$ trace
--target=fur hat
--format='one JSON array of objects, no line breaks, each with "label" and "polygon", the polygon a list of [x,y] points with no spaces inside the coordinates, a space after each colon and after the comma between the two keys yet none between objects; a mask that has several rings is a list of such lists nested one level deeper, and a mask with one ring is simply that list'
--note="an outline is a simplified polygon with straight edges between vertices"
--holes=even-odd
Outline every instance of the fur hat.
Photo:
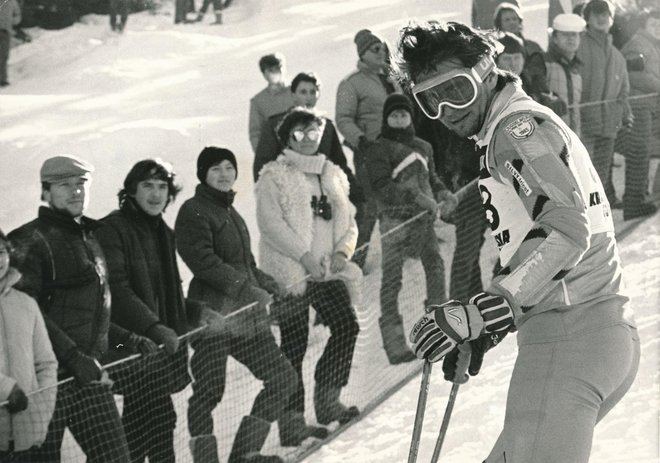
[{"label": "fur hat", "polygon": [[399,109],[408,111],[408,112],[412,117],[413,113],[413,108],[412,104],[410,100],[406,95],[395,93],[389,95],[385,101],[383,109],[383,121],[386,121],[390,114],[394,111]]},{"label": "fur hat", "polygon": [[206,177],[209,169],[227,159],[233,166],[236,171],[236,175],[238,174],[237,161],[233,152],[227,149],[213,146],[208,146],[203,149],[199,155],[197,161],[197,176],[201,183],[206,184]]},{"label": "fur hat", "polygon": [[62,155],[49,158],[43,164],[40,170],[40,178],[42,183],[54,183],[72,177],[82,177],[88,179],[92,178],[90,174],[94,171],[94,167],[87,162],[74,156],[68,155]]},{"label": "fur hat", "polygon": [[377,43],[382,43],[382,40],[367,29],[361,29],[356,35],[354,39],[357,49],[358,56],[360,57],[373,45]]}]

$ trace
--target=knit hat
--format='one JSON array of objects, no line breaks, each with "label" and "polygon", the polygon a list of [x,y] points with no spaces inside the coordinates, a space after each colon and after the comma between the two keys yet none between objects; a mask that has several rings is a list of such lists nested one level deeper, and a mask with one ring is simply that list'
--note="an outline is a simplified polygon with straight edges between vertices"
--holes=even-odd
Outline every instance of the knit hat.
[{"label": "knit hat", "polygon": [[389,95],[385,101],[383,109],[383,121],[386,121],[390,114],[397,109],[406,110],[412,117],[413,113],[413,108],[412,104],[410,100],[406,95],[395,93]]},{"label": "knit hat", "polygon": [[87,179],[91,178],[90,174],[94,171],[94,167],[87,162],[74,156],[68,155],[62,155],[47,159],[43,164],[40,171],[40,178],[42,183],[53,183],[64,180],[71,177],[83,177]]},{"label": "knit hat", "polygon": [[199,155],[197,161],[197,176],[201,183],[205,184],[208,171],[210,168],[220,163],[224,160],[228,160],[233,166],[238,175],[237,162],[234,153],[228,149],[212,146],[208,146],[203,149]]},{"label": "knit hat", "polygon": [[354,39],[357,49],[358,56],[360,57],[373,45],[377,43],[382,43],[382,40],[367,29],[361,29],[356,35]]},{"label": "knit hat", "polygon": [[576,32],[578,33],[584,31],[586,24],[585,20],[581,17],[575,14],[558,14],[554,19],[552,24],[552,28],[554,31],[565,32]]}]

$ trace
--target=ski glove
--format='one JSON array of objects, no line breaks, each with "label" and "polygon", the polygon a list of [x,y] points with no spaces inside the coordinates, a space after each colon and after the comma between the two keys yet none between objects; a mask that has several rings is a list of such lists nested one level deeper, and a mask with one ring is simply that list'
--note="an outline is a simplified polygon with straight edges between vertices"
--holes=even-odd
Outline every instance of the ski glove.
[{"label": "ski glove", "polygon": [[16,383],[10,393],[8,397],[6,406],[7,410],[10,414],[14,414],[23,411],[27,408],[28,404],[28,399],[23,390]]},{"label": "ski glove", "polygon": [[450,352],[459,344],[469,340],[474,340],[484,334],[506,331],[513,325],[513,313],[509,304],[503,297],[484,293],[480,293],[470,298],[468,305],[464,305],[460,301],[452,300],[440,305],[432,305],[426,308],[427,313],[416,322],[410,333],[409,338],[417,357],[432,362],[437,362]]},{"label": "ski glove", "polygon": [[157,344],[153,341],[145,336],[141,336],[135,333],[129,333],[124,343],[127,349],[134,353],[138,353],[143,355],[147,355],[152,353],[157,352],[158,348]]},{"label": "ski glove", "polygon": [[444,357],[442,368],[445,380],[452,382],[459,383],[467,381],[467,377],[465,373],[466,368],[470,376],[475,376],[479,374],[485,353],[500,342],[506,335],[506,331],[499,333],[484,334],[477,339],[466,343],[469,347],[471,354],[467,368],[462,364],[459,358],[459,349],[455,348]]},{"label": "ski glove", "polygon": [[82,386],[86,385],[94,381],[98,381],[101,379],[103,371],[99,362],[94,358],[83,353],[76,349],[69,355],[65,363],[66,367],[73,375],[78,384]]},{"label": "ski glove", "polygon": [[168,355],[172,355],[177,351],[179,344],[179,340],[175,331],[162,324],[157,323],[147,330],[147,336],[158,344],[163,344],[165,350]]}]

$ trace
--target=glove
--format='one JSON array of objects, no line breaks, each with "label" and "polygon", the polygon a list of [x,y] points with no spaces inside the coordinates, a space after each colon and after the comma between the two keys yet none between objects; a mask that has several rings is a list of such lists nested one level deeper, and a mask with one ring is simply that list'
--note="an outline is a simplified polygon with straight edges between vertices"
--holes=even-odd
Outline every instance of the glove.
[{"label": "glove", "polygon": [[84,386],[94,381],[98,381],[101,379],[103,371],[99,362],[94,358],[83,353],[76,349],[75,349],[65,362],[65,366],[73,375],[78,384]]},{"label": "glove", "polygon": [[540,103],[554,111],[557,115],[562,116],[567,113],[568,109],[566,102],[561,99],[556,95],[552,93],[541,93],[540,98]]},{"label": "glove", "polygon": [[25,394],[23,390],[16,383],[7,398],[8,403],[6,405],[7,410],[10,414],[14,414],[22,411],[26,409],[28,405],[28,398]]},{"label": "glove", "polygon": [[420,193],[415,196],[414,200],[417,205],[422,208],[426,210],[432,217],[436,216],[439,208],[438,203],[432,198],[422,193]]},{"label": "glove", "polygon": [[636,71],[640,72],[645,70],[645,60],[644,55],[640,53],[636,56],[627,59],[626,64],[627,62],[627,71]]},{"label": "glove", "polygon": [[514,323],[513,313],[507,301],[503,297],[484,293],[479,293],[471,298],[467,306],[456,300],[449,301],[443,304],[430,306],[426,309],[427,313],[416,322],[408,337],[413,345],[413,350],[418,358],[436,362],[440,360],[457,346],[467,340],[475,340],[483,334],[499,333],[508,330]]},{"label": "glove", "polygon": [[455,194],[451,193],[449,190],[438,191],[436,200],[438,200],[441,217],[448,216],[453,213],[456,208],[458,204],[458,199]]},{"label": "glove", "polygon": [[[476,376],[480,371],[485,353],[500,342],[506,336],[507,332],[506,331],[499,333],[493,333],[484,335],[453,350],[444,357],[442,368],[445,380],[457,383],[462,383],[466,382],[468,378],[465,372],[469,373],[470,376]],[[467,350],[470,354],[469,361],[466,365],[460,357]],[[468,348],[463,346],[469,346]]]},{"label": "glove", "polygon": [[369,147],[371,146],[372,142],[369,141],[365,135],[363,135],[359,137],[358,141],[358,145],[357,147],[360,152],[364,154]]},{"label": "glove", "polygon": [[201,312],[200,321],[201,325],[205,325],[208,326],[208,330],[216,333],[220,333],[225,331],[226,327],[225,318],[219,313],[209,307],[203,307]]},{"label": "glove", "polygon": [[279,286],[275,280],[271,278],[266,278],[268,279],[263,279],[260,283],[261,288],[269,293],[275,297],[280,295],[281,293]]},{"label": "glove", "polygon": [[134,353],[138,353],[144,355],[146,355],[157,352],[158,348],[157,344],[153,341],[145,336],[141,336],[135,333],[130,333],[127,337],[124,342],[125,347]]},{"label": "glove", "polygon": [[177,351],[179,344],[179,340],[175,331],[162,324],[157,323],[147,330],[147,336],[158,344],[163,344],[166,352],[168,355],[172,355]]}]

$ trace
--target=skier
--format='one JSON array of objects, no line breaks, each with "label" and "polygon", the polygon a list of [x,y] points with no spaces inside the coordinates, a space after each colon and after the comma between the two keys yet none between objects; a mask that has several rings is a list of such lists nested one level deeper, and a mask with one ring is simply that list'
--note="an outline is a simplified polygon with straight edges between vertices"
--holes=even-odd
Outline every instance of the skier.
[{"label": "skier", "polygon": [[443,369],[451,381],[457,345],[469,341],[473,351],[470,372],[476,375],[485,352],[506,332],[517,330],[518,355],[509,387],[504,427],[486,463],[588,462],[594,426],[617,404],[633,383],[639,365],[639,339],[624,291],[610,208],[602,185],[580,140],[555,113],[525,95],[516,76],[495,67],[496,43],[480,32],[458,22],[412,24],[402,29],[398,46],[397,73],[427,117],[439,120],[461,137],[473,137],[486,152],[481,158],[479,188],[486,215],[499,248],[502,269],[485,292],[474,295],[466,304],[455,300],[429,309],[412,328],[410,337],[416,356],[434,363],[446,357]]}]

